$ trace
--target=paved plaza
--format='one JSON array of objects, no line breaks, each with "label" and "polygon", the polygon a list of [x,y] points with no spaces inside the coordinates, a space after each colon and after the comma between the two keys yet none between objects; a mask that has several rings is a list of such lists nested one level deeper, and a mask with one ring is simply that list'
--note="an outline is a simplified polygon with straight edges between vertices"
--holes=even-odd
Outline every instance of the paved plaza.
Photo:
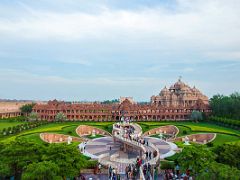
[{"label": "paved plaza", "polygon": [[[106,167],[115,169],[117,174],[121,176],[121,179],[126,179],[126,169],[133,165],[139,161],[141,166],[140,167],[139,177],[144,178],[144,168],[152,166],[154,167],[158,165],[161,159],[173,155],[177,146],[174,144],[155,137],[151,137],[146,134],[142,135],[142,128],[138,124],[122,122],[123,123],[117,123],[113,125],[112,136],[107,136],[93,139],[83,143],[79,146],[84,154],[92,158],[93,159],[97,159],[99,163]],[[97,179],[106,178],[106,177],[88,174],[88,178]],[[174,128],[170,126],[166,127],[167,130],[171,130]],[[76,131],[80,134],[84,134],[80,131]],[[161,175],[157,175],[160,180]],[[174,132],[173,135],[177,135]],[[151,171],[153,170],[151,167]],[[163,131],[167,132],[166,130]]]},{"label": "paved plaza", "polygon": [[[114,143],[113,137],[104,137],[100,138],[97,138],[87,142],[85,150],[89,153],[94,155],[95,156],[99,156],[102,154],[108,153],[110,154],[119,153],[120,151],[121,144],[120,142],[116,142]],[[145,137],[146,140],[152,143],[159,149],[160,155],[160,156],[168,153],[173,149],[170,144],[170,142],[167,142],[158,138],[149,137]],[[132,158],[134,157],[134,153],[128,152],[130,153],[123,153],[122,151],[122,157]],[[137,157],[137,154],[135,154],[135,157]],[[111,146],[111,151],[110,149]]]}]

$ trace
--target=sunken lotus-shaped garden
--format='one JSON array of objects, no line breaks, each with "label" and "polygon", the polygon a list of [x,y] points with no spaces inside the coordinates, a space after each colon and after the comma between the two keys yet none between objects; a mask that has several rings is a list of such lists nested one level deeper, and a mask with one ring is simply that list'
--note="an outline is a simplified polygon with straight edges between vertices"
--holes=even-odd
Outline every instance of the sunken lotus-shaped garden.
[{"label": "sunken lotus-shaped garden", "polygon": [[41,133],[40,138],[44,141],[50,143],[64,143],[79,142],[78,148],[83,154],[96,160],[104,166],[116,168],[119,173],[124,173],[126,166],[135,162],[139,158],[143,159],[145,163],[156,165],[160,163],[160,160],[173,155],[177,152],[182,150],[173,142],[182,142],[188,146],[192,143],[205,144],[214,140],[216,133],[204,133],[192,134],[180,137],[177,137],[179,130],[176,126],[172,125],[160,126],[149,130],[143,133],[143,131],[140,125],[136,123],[129,123],[123,122],[113,124],[112,133],[110,133],[100,128],[94,126],[84,125],[79,125],[76,129],[76,134],[80,137],[74,137],[69,135],[49,133]]}]

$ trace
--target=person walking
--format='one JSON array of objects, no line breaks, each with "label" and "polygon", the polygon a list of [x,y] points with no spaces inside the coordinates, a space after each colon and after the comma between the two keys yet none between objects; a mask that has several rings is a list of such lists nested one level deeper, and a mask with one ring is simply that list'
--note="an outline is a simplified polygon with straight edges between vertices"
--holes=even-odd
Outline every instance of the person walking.
[{"label": "person walking", "polygon": [[109,169],[109,179],[113,178],[112,177],[112,168],[110,164]]},{"label": "person walking", "polygon": [[99,162],[98,169],[98,173],[101,173],[101,164]]}]

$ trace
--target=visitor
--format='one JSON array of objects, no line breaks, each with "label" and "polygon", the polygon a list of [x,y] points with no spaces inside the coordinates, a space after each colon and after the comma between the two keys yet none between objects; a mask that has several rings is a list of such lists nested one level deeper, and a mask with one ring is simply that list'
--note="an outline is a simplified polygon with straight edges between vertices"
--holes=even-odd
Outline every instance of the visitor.
[{"label": "visitor", "polygon": [[129,170],[129,166],[126,166],[125,171],[125,173],[128,180],[129,178],[129,173],[128,175]]},{"label": "visitor", "polygon": [[116,180],[116,170],[117,169],[113,168],[112,173],[112,179],[115,180]]},{"label": "visitor", "polygon": [[180,172],[180,168],[178,164],[177,164],[175,168],[176,170],[176,174],[179,179]]},{"label": "visitor", "polygon": [[120,175],[118,173],[117,178],[117,180],[120,180]]},{"label": "visitor", "polygon": [[109,169],[109,179],[113,178],[112,177],[112,168],[110,164]]},{"label": "visitor", "polygon": [[98,168],[98,172],[100,175],[101,171],[101,164],[99,162]]},{"label": "visitor", "polygon": [[153,158],[152,157],[152,152],[150,151],[149,155],[149,159]]}]

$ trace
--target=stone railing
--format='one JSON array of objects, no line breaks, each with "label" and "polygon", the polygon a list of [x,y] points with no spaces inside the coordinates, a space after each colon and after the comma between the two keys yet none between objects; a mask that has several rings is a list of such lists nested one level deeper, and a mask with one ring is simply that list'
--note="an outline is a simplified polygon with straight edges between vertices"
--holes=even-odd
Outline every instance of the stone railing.
[{"label": "stone railing", "polygon": [[140,143],[133,140],[131,140],[127,138],[125,138],[120,135],[114,134],[114,137],[132,146],[134,146],[142,149],[144,153],[145,151],[146,153],[146,148],[144,147],[145,146]]},{"label": "stone railing", "polygon": [[[134,127],[134,132],[139,138],[142,134],[142,130],[141,126],[135,123],[119,123],[119,125],[124,127],[125,126],[130,126]],[[113,131],[121,131],[121,128],[118,128],[115,123],[113,126]]]},{"label": "stone railing", "polygon": [[115,154],[110,156],[110,161],[118,162],[119,163],[123,163],[132,164],[136,162],[136,159],[134,158],[128,159],[122,158],[118,158],[119,156],[119,154]]},{"label": "stone railing", "polygon": [[98,162],[103,165],[109,167],[110,166],[114,168],[117,168],[115,164],[110,161],[109,161],[103,158],[108,158],[109,157],[109,153],[104,153],[106,154],[101,154],[99,157]]},{"label": "stone railing", "polygon": [[[133,126],[137,131],[140,131],[138,132],[138,136],[139,138],[142,134],[142,129],[140,125],[136,123],[134,124],[133,125]],[[137,130],[137,129],[138,129],[138,130]]]},{"label": "stone railing", "polygon": [[153,143],[149,142],[149,146],[154,149],[154,151],[158,152],[157,153],[156,157],[155,157],[148,161],[148,163],[152,164],[153,165],[157,164],[160,160],[160,154],[159,150]]}]

